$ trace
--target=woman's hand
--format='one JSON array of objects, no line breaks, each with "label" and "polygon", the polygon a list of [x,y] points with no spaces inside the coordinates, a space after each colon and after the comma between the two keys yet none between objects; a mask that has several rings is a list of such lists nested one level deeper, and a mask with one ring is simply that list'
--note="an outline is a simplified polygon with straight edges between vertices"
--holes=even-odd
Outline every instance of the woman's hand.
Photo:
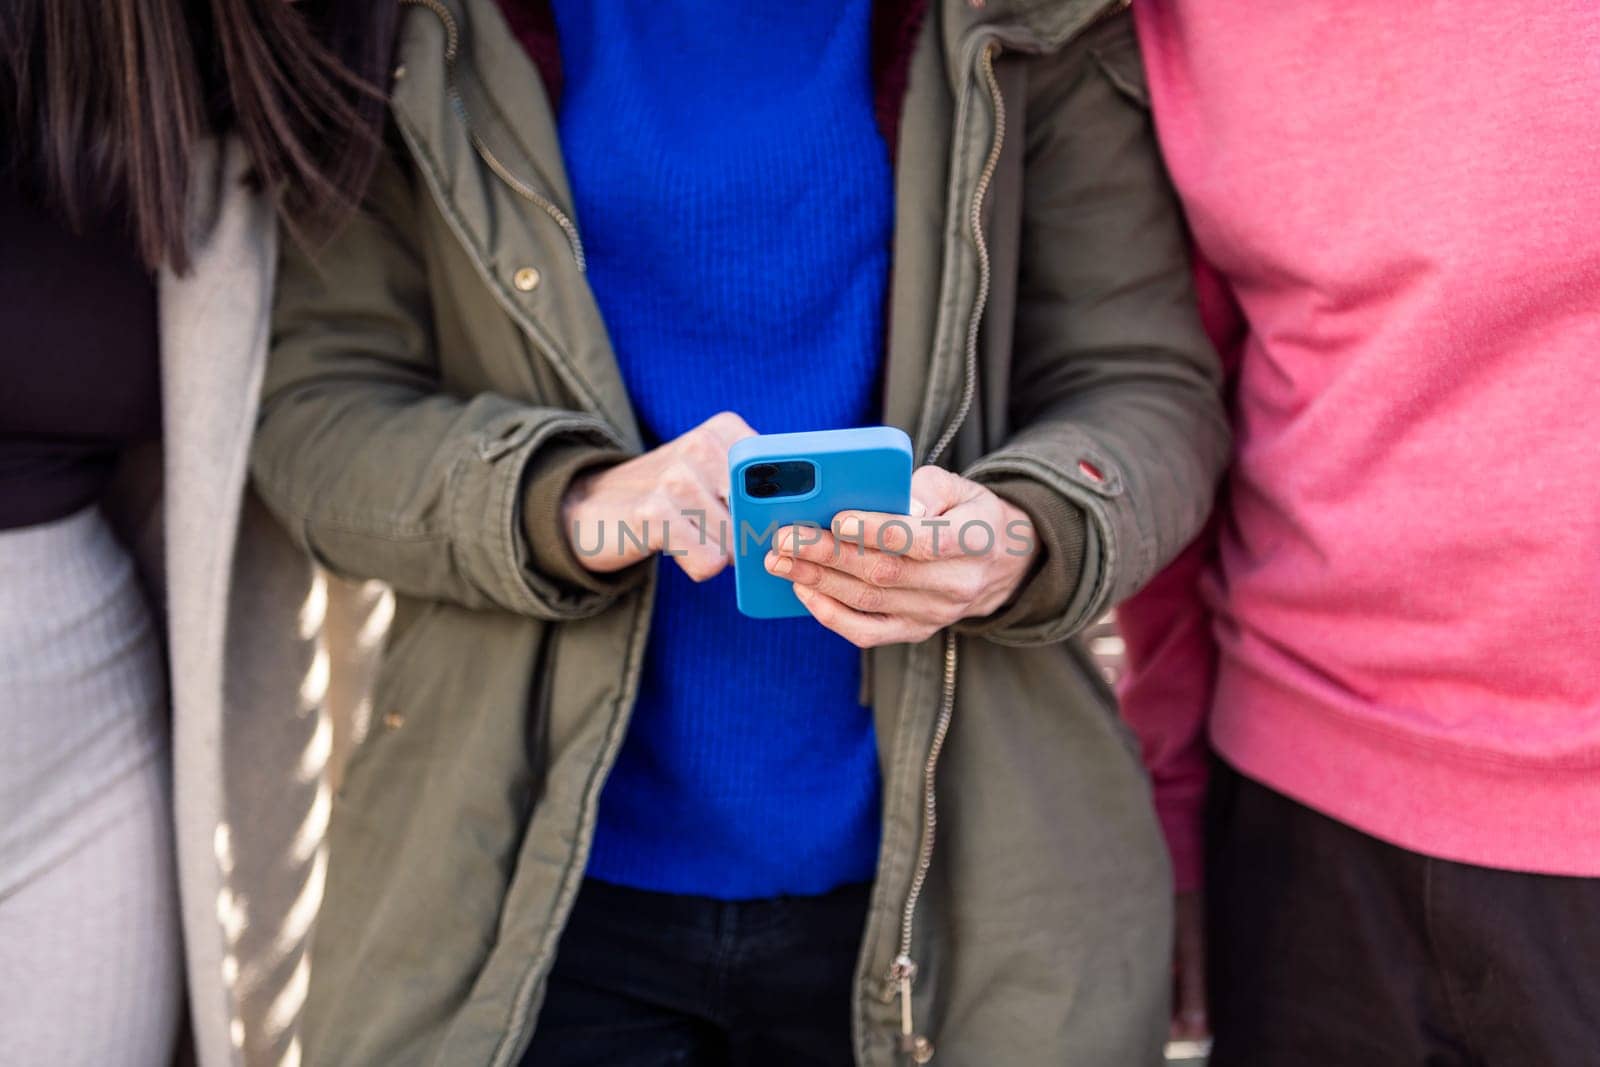
[{"label": "woman's hand", "polygon": [[769,573],[792,580],[799,600],[820,623],[863,648],[887,644],[917,642],[962,619],[992,614],[1014,596],[1038,555],[1037,535],[1026,513],[979,484],[934,466],[923,466],[912,475],[911,517],[869,512],[845,511],[835,517],[831,532],[805,526],[779,529],[764,564]]},{"label": "woman's hand", "polygon": [[704,581],[723,571],[733,557],[730,537],[728,452],[732,444],[755,433],[736,413],[724,412],[638,458],[576,478],[562,500],[562,526],[577,558],[586,569],[600,574],[621,570],[659,551],[668,555],[695,581]]}]

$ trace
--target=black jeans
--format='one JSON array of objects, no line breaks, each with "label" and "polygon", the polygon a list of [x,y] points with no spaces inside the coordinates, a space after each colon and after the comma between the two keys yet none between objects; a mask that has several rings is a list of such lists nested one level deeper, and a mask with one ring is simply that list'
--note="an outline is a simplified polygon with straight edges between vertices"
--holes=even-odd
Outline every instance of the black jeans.
[{"label": "black jeans", "polygon": [[821,896],[737,902],[646,892],[589,880],[584,883],[560,943],[533,1040],[522,1067],[742,1067],[830,1067],[851,1065],[851,988],[871,887],[851,885]]},{"label": "black jeans", "polygon": [[1213,778],[1208,874],[1210,987],[1216,1042],[1211,1067],[1589,1067],[1600,1064],[1600,879],[1557,877],[1493,869],[1436,859],[1398,848],[1313,811],[1223,765]]}]

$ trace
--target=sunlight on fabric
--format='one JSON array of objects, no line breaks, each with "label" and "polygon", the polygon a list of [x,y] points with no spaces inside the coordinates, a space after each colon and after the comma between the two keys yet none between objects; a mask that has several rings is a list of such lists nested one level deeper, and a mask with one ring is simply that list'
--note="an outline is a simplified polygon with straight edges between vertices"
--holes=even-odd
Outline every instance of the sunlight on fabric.
[{"label": "sunlight on fabric", "polygon": [[332,793],[327,784],[319,782],[311,806],[289,845],[289,861],[296,865],[304,863],[314,856],[324,841],[331,816]]},{"label": "sunlight on fabric", "polygon": [[247,925],[247,912],[244,900],[229,887],[225,886],[219,892],[217,900],[217,916],[230,944],[236,943]]},{"label": "sunlight on fabric", "polygon": [[219,822],[215,828],[213,836],[213,845],[215,858],[224,877],[228,876],[233,872],[235,863],[234,858],[230,826],[225,822]]},{"label": "sunlight on fabric", "polygon": [[309,784],[322,778],[327,766],[332,749],[333,737],[333,726],[330,718],[324,714],[320,714],[313,734],[301,755],[296,771],[296,780],[303,784]]},{"label": "sunlight on fabric", "polygon": [[300,1067],[302,1060],[302,1054],[299,1038],[297,1034],[290,1042],[279,1062],[279,1067]]},{"label": "sunlight on fabric", "polygon": [[319,853],[313,861],[298,896],[285,914],[273,941],[273,953],[281,958],[293,951],[304,942],[317,916],[324,893],[326,877],[326,856]]},{"label": "sunlight on fabric", "polygon": [[352,747],[359,746],[370,733],[373,707],[370,697],[364,697],[355,707],[350,717],[349,731],[350,735],[348,744]]},{"label": "sunlight on fabric", "polygon": [[356,639],[358,647],[363,650],[370,650],[375,648],[383,641],[393,620],[395,609],[395,599],[392,590],[380,583],[368,583],[366,592],[377,588],[378,594],[370,613],[361,626]]},{"label": "sunlight on fabric", "polygon": [[328,590],[326,578],[319,571],[315,576],[311,587],[299,613],[299,631],[301,639],[310,640],[321,631],[326,618],[328,606]]},{"label": "sunlight on fabric", "polygon": [[300,687],[300,710],[302,714],[320,708],[327,695],[330,676],[330,658],[326,648],[319,643],[311,665]]},{"label": "sunlight on fabric", "polygon": [[309,964],[307,956],[302,956],[293,973],[270,1005],[263,1019],[263,1026],[269,1034],[281,1034],[296,1023],[306,999],[309,983]]}]

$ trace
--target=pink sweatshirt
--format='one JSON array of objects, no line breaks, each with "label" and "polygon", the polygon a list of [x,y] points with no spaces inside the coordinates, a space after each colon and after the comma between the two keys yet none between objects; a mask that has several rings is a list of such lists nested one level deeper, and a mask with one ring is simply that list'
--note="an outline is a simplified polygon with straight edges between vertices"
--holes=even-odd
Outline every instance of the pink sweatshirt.
[{"label": "pink sweatshirt", "polygon": [[1203,721],[1219,753],[1245,774],[1365,832],[1425,854],[1496,867],[1600,877],[1600,2],[1556,0],[1537,5],[1471,0],[1451,4],[1285,3],[1280,0],[1136,0],[1159,135],[1198,244],[1249,324],[1237,348],[1237,459],[1209,543],[1199,545],[1122,611],[1134,669],[1125,689],[1126,712],[1144,742],[1183,887],[1197,884]]}]

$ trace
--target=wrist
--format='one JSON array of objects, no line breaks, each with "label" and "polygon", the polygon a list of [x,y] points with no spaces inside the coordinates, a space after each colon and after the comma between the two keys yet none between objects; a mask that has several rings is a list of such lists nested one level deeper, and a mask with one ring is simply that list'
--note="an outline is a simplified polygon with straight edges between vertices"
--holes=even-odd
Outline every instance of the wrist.
[{"label": "wrist", "polygon": [[1016,567],[1005,570],[1011,595],[986,616],[974,617],[963,626],[966,633],[981,633],[1053,626],[1062,618],[1079,582],[1087,527],[1084,512],[1038,481],[1020,476],[1008,476],[982,483],[1002,501],[998,554],[1009,554],[1006,561]]},{"label": "wrist", "polygon": [[602,472],[592,470],[578,473],[569,483],[558,501],[557,518],[564,540],[576,552],[580,541],[579,532],[584,529],[588,521],[584,506],[591,494],[592,482]]},{"label": "wrist", "polygon": [[627,456],[619,451],[578,443],[555,446],[529,474],[522,501],[524,533],[536,568],[547,576],[565,584],[595,591],[602,589],[590,564],[594,561],[582,553],[573,538],[574,505],[582,498],[573,491]]},{"label": "wrist", "polygon": [[1014,600],[1030,576],[1035,572],[1041,556],[1039,534],[1028,512],[1000,497],[1002,508],[1001,528],[996,535],[996,554],[1004,575],[1001,592],[984,614],[990,614]]}]

